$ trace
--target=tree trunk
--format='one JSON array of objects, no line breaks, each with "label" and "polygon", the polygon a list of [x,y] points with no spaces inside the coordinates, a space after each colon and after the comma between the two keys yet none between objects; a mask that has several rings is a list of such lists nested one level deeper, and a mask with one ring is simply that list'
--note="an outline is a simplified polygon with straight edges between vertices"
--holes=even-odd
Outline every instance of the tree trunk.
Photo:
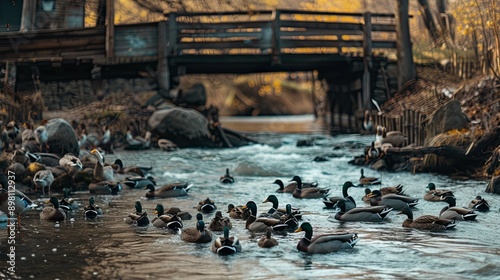
[{"label": "tree trunk", "polygon": [[409,21],[409,17],[408,13],[409,9],[409,0],[398,0],[396,16],[397,45],[397,53],[398,75],[398,87],[400,87],[410,80],[416,79],[416,72],[415,65],[413,59],[412,48],[412,44],[410,38]]},{"label": "tree trunk", "polygon": [[430,10],[429,4],[427,0],[418,0],[422,17],[425,25],[434,43],[437,43],[440,37],[436,26],[434,20],[434,18],[431,11]]}]

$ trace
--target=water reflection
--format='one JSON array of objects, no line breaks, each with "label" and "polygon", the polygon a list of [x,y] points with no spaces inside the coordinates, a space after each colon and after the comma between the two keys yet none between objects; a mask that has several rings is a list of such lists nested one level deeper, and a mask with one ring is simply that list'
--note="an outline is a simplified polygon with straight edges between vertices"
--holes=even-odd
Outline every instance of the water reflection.
[{"label": "water reflection", "polygon": [[[317,180],[322,187],[329,187],[331,195],[340,195],[343,181],[359,179],[359,168],[346,163],[363,149],[356,143],[367,144],[372,140],[369,136],[348,135],[328,137],[323,134],[308,135],[317,139],[316,145],[308,147],[296,147],[296,141],[306,136],[295,134],[256,133],[252,135],[265,143],[236,149],[186,149],[171,153],[152,150],[140,152],[122,152],[106,157],[110,162],[119,157],[127,164],[152,165],[159,184],[187,179],[194,184],[187,197],[160,199],[146,199],[145,190],[127,189],[117,196],[98,195],[95,200],[103,209],[105,215],[95,220],[86,220],[81,209],[72,216],[73,221],[61,222],[58,227],[53,222],[41,221],[36,211],[28,212],[23,218],[23,227],[16,235],[16,275],[11,278],[68,279],[181,279],[226,279],[230,278],[255,279],[332,279],[414,279],[431,278],[454,279],[493,279],[500,275],[500,244],[497,240],[499,229],[498,196],[484,193],[485,183],[473,181],[456,181],[444,176],[428,174],[390,173],[365,170],[368,175],[382,177],[383,187],[403,183],[408,194],[422,198],[428,182],[453,190],[459,205],[466,206],[478,193],[489,201],[493,211],[479,214],[476,222],[460,222],[454,230],[441,233],[427,233],[400,227],[405,217],[390,212],[387,221],[380,223],[359,223],[339,222],[333,218],[334,210],[326,209],[320,200],[302,200],[293,198],[290,194],[274,193],[277,188],[272,182],[278,178],[288,182],[294,175],[301,175],[305,181]],[[179,236],[151,226],[139,228],[125,223],[123,219],[134,209],[134,202],[139,199],[151,220],[157,203],[162,203],[166,208],[174,206],[195,215],[197,202],[208,197],[214,199],[218,208],[223,211],[229,203],[241,205],[254,199],[260,212],[269,210],[270,204],[261,202],[271,193],[277,196],[281,205],[289,203],[302,209],[304,219],[313,225],[315,235],[332,231],[357,232],[360,240],[353,250],[324,255],[308,255],[297,251],[296,246],[304,233],[291,233],[286,236],[273,235],[281,244],[270,249],[259,248],[256,244],[263,234],[251,235],[244,227],[244,220],[233,220],[231,234],[239,237],[243,249],[240,254],[221,258],[210,251],[210,244],[184,243]],[[427,202],[421,199],[414,216],[439,213],[444,204]],[[7,249],[5,223],[0,233],[0,262],[7,263]],[[229,167],[236,183],[229,185],[221,184],[218,179]],[[361,207],[364,188],[353,188],[348,191]],[[82,205],[86,205],[89,194],[81,192],[72,195]],[[323,155],[330,160],[323,162],[312,162],[313,157]],[[6,277],[8,268],[0,265],[0,273]],[[194,226],[194,219],[185,222],[184,227]],[[214,218],[212,213],[204,215],[205,222]]]}]

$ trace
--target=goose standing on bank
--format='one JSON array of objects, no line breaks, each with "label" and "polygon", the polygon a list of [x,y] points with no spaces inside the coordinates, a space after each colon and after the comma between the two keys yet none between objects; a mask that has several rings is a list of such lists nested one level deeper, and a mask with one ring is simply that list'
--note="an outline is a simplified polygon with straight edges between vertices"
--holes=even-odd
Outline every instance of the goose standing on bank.
[{"label": "goose standing on bank", "polygon": [[387,132],[385,127],[383,127],[382,130],[382,144],[390,144],[395,147],[402,147],[403,145],[408,139],[402,132],[398,131],[391,131]]},{"label": "goose standing on bank", "polygon": [[114,177],[113,168],[110,166],[105,166],[104,163],[104,158],[100,152],[96,149],[94,149],[90,152],[97,158],[97,161],[94,168],[94,173],[93,173],[95,181],[99,182],[104,181],[112,181]]},{"label": "goose standing on bank", "polygon": [[33,182],[35,186],[35,191],[39,188],[43,189],[42,190],[42,194],[45,195],[45,188],[49,189],[48,190],[48,194],[50,195],[50,188],[54,180],[54,176],[52,172],[49,170],[41,170],[37,172],[33,178]]}]

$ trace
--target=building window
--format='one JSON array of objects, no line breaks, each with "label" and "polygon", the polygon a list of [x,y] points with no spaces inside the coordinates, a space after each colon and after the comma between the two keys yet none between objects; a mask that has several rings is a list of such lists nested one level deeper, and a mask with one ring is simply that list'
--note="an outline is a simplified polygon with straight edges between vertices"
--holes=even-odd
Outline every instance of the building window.
[{"label": "building window", "polygon": [[42,11],[49,12],[54,11],[55,9],[55,1],[57,0],[41,0],[41,5]]}]

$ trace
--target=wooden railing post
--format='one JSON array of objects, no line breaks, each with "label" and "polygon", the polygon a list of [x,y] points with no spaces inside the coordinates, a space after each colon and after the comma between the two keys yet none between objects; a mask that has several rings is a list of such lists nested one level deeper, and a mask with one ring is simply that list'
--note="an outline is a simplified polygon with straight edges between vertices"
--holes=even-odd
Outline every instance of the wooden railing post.
[{"label": "wooden railing post", "polygon": [[106,53],[106,58],[108,62],[112,61],[114,57],[114,17],[115,11],[114,0],[106,0],[106,17],[107,21],[106,26],[106,41],[105,45]]},{"label": "wooden railing post", "polygon": [[168,60],[167,46],[169,45],[167,41],[167,21],[162,21],[158,23],[157,37],[158,35],[158,57],[157,70],[159,90],[164,92],[168,94],[170,87],[170,73],[169,69]]},{"label": "wooden railing post", "polygon": [[273,45],[272,43],[273,51],[272,49],[273,55],[273,63],[280,64],[281,62],[281,36],[280,32],[281,24],[280,17],[282,12],[278,10],[274,10],[273,13]]},{"label": "wooden railing post", "polygon": [[363,109],[371,109],[371,83],[370,72],[372,68],[372,33],[371,35],[372,28],[371,15],[369,12],[365,12],[363,18],[364,16],[363,35],[363,61],[364,65],[363,84]]}]

